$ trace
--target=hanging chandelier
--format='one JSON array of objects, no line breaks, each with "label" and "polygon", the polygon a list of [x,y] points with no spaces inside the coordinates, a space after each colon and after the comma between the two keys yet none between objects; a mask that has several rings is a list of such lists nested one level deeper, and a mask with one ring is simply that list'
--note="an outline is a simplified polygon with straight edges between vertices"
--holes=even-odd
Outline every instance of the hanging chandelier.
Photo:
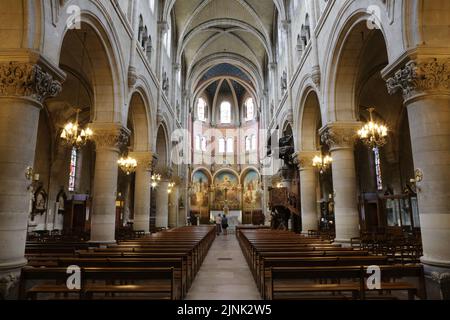
[{"label": "hanging chandelier", "polygon": [[173,182],[169,183],[168,188],[168,193],[171,194],[173,190],[174,186],[175,188],[175,184],[176,183]]},{"label": "hanging chandelier", "polygon": [[373,120],[373,113],[376,108],[367,108],[370,115],[370,119],[368,123],[367,123],[358,131],[358,135],[365,144],[372,149],[375,149],[383,146],[387,143],[388,129],[385,125],[377,123]]},{"label": "hanging chandelier", "polygon": [[79,149],[85,145],[88,141],[92,139],[93,131],[88,127],[84,129],[80,127],[79,122],[79,115],[80,109],[76,109],[76,118],[75,123],[69,122],[65,125],[60,136],[64,143],[69,146],[73,148]]},{"label": "hanging chandelier", "polygon": [[129,156],[127,157],[122,157],[118,160],[118,164],[121,170],[128,175],[130,175],[136,171],[137,165],[137,160]]},{"label": "hanging chandelier", "polygon": [[151,186],[153,189],[156,188],[161,180],[161,175],[159,174],[155,174],[151,176],[152,183],[151,181]]},{"label": "hanging chandelier", "polygon": [[319,155],[321,156],[316,156],[314,157],[312,163],[313,167],[319,168],[320,174],[323,174],[328,168],[331,164],[333,160],[331,156],[327,155],[325,156]]}]

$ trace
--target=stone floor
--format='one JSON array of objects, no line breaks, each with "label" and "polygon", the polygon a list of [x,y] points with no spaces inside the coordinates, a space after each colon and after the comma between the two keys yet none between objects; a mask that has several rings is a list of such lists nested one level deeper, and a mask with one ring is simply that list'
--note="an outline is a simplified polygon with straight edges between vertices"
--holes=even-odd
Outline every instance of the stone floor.
[{"label": "stone floor", "polygon": [[226,236],[222,235],[217,238],[213,244],[192,286],[187,295],[186,300],[262,300],[259,293],[250,270],[246,262],[237,240],[234,234]]}]

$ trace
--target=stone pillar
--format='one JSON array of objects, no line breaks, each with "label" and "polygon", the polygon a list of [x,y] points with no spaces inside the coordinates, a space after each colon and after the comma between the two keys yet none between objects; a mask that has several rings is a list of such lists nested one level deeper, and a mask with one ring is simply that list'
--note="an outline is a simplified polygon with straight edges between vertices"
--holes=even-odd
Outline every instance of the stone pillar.
[{"label": "stone pillar", "polygon": [[[450,269],[450,163],[450,56],[442,58],[420,58],[409,62],[391,78],[387,80],[388,89],[391,94],[398,91],[402,91],[408,112],[414,165],[416,169],[421,171],[423,178],[418,184],[418,200],[423,248],[423,256],[420,260],[424,263],[426,274],[437,273],[448,273]],[[429,276],[429,279],[438,278]]]},{"label": "stone pillar", "polygon": [[168,217],[169,213],[168,211],[169,195],[168,191],[169,181],[168,179],[163,177],[159,184],[156,188],[156,228],[168,228]]},{"label": "stone pillar", "polygon": [[150,233],[150,214],[151,180],[151,167],[153,159],[153,156],[151,152],[134,152],[129,155],[136,159],[138,163],[136,170],[135,185],[134,208],[134,230],[142,230],[146,233]]},{"label": "stone pillar", "polygon": [[362,125],[356,122],[347,123],[337,122],[325,126],[321,131],[322,141],[328,145],[333,159],[332,166],[332,173],[335,207],[335,216],[336,242],[349,245],[351,238],[360,236],[359,219],[359,213],[357,205],[357,184],[354,151],[354,142],[357,131]]},{"label": "stone pillar", "polygon": [[178,226],[178,196],[179,192],[178,191],[178,187],[174,187],[169,195],[169,199],[168,218],[168,223],[169,227],[173,228]]},{"label": "stone pillar", "polygon": [[17,282],[20,270],[27,262],[24,256],[30,200],[27,189],[31,182],[26,178],[27,167],[32,167],[34,163],[40,109],[45,98],[56,96],[61,90],[61,84],[53,80],[52,76],[35,63],[23,62],[0,62],[0,173],[1,177],[0,190],[0,299],[12,297],[12,289]]},{"label": "stone pillar", "polygon": [[91,126],[94,133],[94,139],[96,146],[96,157],[94,179],[93,202],[93,207],[91,221],[91,235],[90,242],[104,244],[115,243],[116,202],[117,195],[118,166],[117,162],[119,158],[120,149],[127,144],[130,132],[119,124],[111,124],[95,123]]},{"label": "stone pillar", "polygon": [[319,155],[319,152],[315,151],[303,151],[298,153],[297,157],[298,161],[298,166],[300,173],[300,192],[301,206],[302,228],[302,233],[307,234],[309,230],[318,230],[317,201],[316,197],[317,179],[317,173],[311,162],[315,156]]}]

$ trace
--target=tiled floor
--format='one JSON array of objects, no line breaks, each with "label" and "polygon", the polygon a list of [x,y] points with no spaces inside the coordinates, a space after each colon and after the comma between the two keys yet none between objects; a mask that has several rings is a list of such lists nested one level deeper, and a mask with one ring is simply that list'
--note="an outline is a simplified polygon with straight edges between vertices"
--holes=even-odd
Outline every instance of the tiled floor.
[{"label": "tiled floor", "polygon": [[188,293],[186,300],[260,300],[261,298],[250,270],[247,264],[234,234],[226,236],[222,235],[217,238],[213,244],[191,288]]}]

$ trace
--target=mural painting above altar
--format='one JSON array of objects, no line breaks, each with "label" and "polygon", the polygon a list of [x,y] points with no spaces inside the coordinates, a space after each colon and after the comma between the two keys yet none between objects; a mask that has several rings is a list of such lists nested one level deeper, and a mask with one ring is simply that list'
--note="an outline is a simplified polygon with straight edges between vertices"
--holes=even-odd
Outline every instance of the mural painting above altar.
[{"label": "mural painting above altar", "polygon": [[238,177],[232,172],[225,171],[220,173],[214,178],[213,193],[213,198],[211,204],[211,209],[216,210],[223,211],[226,206],[231,210],[241,210],[241,188]]}]

